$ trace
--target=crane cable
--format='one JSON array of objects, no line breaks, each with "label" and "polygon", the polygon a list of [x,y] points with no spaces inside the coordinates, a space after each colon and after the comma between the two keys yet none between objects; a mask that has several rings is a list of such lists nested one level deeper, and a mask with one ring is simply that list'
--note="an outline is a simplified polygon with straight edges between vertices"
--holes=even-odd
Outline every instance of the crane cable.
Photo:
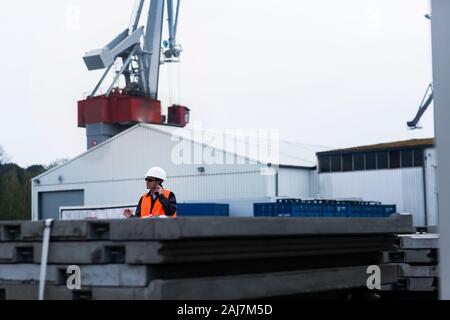
[{"label": "crane cable", "polygon": [[[181,76],[180,63],[176,62],[177,63],[168,63],[168,67],[167,69],[168,73],[169,105],[171,106],[175,104],[178,104],[180,100],[181,84]],[[175,75],[173,74],[176,73]]]}]

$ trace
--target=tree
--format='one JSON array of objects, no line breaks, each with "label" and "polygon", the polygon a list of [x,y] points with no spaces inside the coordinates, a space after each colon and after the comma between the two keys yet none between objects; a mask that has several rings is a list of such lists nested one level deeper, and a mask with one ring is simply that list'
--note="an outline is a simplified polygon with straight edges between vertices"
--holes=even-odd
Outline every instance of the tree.
[{"label": "tree", "polygon": [[65,163],[68,159],[57,159],[46,166],[38,165],[33,165],[27,168],[23,168],[11,162],[3,147],[0,146],[0,220],[29,220],[31,216],[31,179],[51,168]]},{"label": "tree", "polygon": [[4,164],[9,163],[9,157],[3,147],[0,144],[0,165]]},{"label": "tree", "polygon": [[31,216],[31,179],[45,171],[44,167],[39,165],[34,165],[25,169],[13,163],[0,165],[0,220],[29,220]]},{"label": "tree", "polygon": [[51,162],[47,165],[45,167],[46,170],[49,170],[62,164],[68,161],[68,159],[64,158],[59,158]]}]

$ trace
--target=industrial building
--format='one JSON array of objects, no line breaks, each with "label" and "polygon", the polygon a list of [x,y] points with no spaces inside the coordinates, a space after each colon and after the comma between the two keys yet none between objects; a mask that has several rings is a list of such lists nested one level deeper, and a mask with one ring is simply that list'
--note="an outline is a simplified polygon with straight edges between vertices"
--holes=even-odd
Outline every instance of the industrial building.
[{"label": "industrial building", "polygon": [[[315,153],[319,147],[306,146],[276,140],[277,145],[272,144],[262,138],[256,139],[219,134],[218,138],[214,140],[213,135],[185,128],[164,125],[148,124],[138,124],[75,158],[33,179],[32,184],[32,219],[59,218],[59,207],[72,206],[117,206],[137,204],[139,198],[145,191],[144,176],[149,167],[162,165],[168,173],[168,179],[164,186],[174,191],[179,202],[221,202],[230,203],[230,216],[253,216],[253,202],[267,201],[275,197],[289,197],[312,198],[318,195]],[[276,148],[275,152],[270,156],[270,148]],[[224,144],[223,139],[232,142]],[[200,153],[203,159],[196,159]],[[268,155],[264,160],[263,154]]]},{"label": "industrial building", "polygon": [[436,169],[437,165],[434,139],[415,139],[410,140],[333,150],[318,153],[320,194],[321,198],[336,199],[348,198],[362,199],[366,201],[379,201],[383,203],[396,204],[398,212],[407,212],[413,214],[413,221],[415,226],[437,226],[437,214]]},{"label": "industrial building", "polygon": [[[269,144],[261,139],[253,141],[247,137],[239,137],[215,133],[223,139],[212,139],[215,135],[186,128],[152,124],[138,124],[64,164],[35,178],[32,184],[32,216],[34,220],[48,218],[59,218],[60,207],[80,206],[93,207],[127,206],[134,205],[145,190],[143,175],[150,166],[164,166],[170,175],[165,186],[175,191],[178,202],[201,202],[230,203],[230,216],[253,216],[253,203],[273,201],[277,198],[296,198],[351,199],[396,204],[398,212],[407,212],[413,214],[414,226],[437,226],[437,197],[435,185],[436,158],[433,139],[423,139],[402,141],[342,149],[323,151],[315,152],[314,147],[278,141],[276,159],[261,161],[257,159],[261,152],[268,154]],[[205,143],[205,135],[209,135],[209,143]],[[202,159],[196,159],[196,153],[202,155]],[[224,139],[233,142],[224,145]]]}]

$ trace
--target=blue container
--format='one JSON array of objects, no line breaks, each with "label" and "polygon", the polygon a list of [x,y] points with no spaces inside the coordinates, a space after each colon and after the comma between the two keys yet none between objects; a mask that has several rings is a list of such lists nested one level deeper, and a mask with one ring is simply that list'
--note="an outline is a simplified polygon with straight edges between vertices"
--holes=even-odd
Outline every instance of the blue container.
[{"label": "blue container", "polygon": [[275,216],[275,204],[273,203],[265,203],[263,204],[262,205],[262,211],[263,215],[261,216],[271,217]]},{"label": "blue container", "polygon": [[322,208],[321,207],[321,202],[318,200],[308,200],[304,202],[305,206],[304,209],[305,212],[305,216],[312,217],[320,217],[321,215]]},{"label": "blue container", "polygon": [[396,212],[396,205],[383,205],[378,202],[346,201],[322,200],[308,200],[302,201],[297,199],[289,200],[284,199],[280,201],[269,203],[254,203],[254,216],[259,217],[345,217],[357,217],[361,218],[366,217],[387,217]]},{"label": "blue container", "polygon": [[276,202],[264,203],[253,203],[254,213],[254,217],[286,217],[301,216],[300,209],[302,201],[298,199],[281,199]]},{"label": "blue container", "polygon": [[384,217],[388,217],[393,214],[396,213],[396,205],[381,205],[381,215]]},{"label": "blue container", "polygon": [[306,215],[306,211],[305,206],[303,202],[301,202],[293,204],[292,211],[292,216],[297,217],[305,217]]},{"label": "blue container", "polygon": [[338,201],[336,204],[336,217],[348,217],[348,215],[349,203],[346,201]]},{"label": "blue container", "polygon": [[372,204],[369,202],[365,202],[363,205],[363,209],[364,217],[374,217],[376,213],[376,206]]},{"label": "blue container", "polygon": [[337,205],[336,201],[324,200],[325,201],[320,201],[321,209],[321,216],[324,217],[336,217]]},{"label": "blue container", "polygon": [[209,203],[178,203],[177,206],[178,210],[177,211],[177,216],[229,216],[229,204]]},{"label": "blue container", "polygon": [[271,217],[275,216],[275,203],[254,203],[254,216],[257,217]]},{"label": "blue container", "polygon": [[388,217],[392,214],[396,212],[396,205],[383,205],[378,202],[354,202],[350,204],[349,203],[348,214],[349,217]]},{"label": "blue container", "polygon": [[292,202],[277,202],[279,203],[275,203],[275,216],[280,217],[292,217],[293,215],[293,207],[294,203]]},{"label": "blue container", "polygon": [[360,202],[349,202],[348,205],[348,217],[362,217],[362,206]]},{"label": "blue container", "polygon": [[300,202],[298,203],[294,203],[292,207],[292,216],[295,217],[306,217],[310,216],[308,211],[307,210],[307,206],[304,202]]},{"label": "blue container", "polygon": [[366,212],[366,217],[381,217],[380,207],[381,203],[377,202],[367,202],[366,204],[365,202]]},{"label": "blue container", "polygon": [[302,200],[297,198],[292,198],[288,199],[277,199],[276,203],[274,203],[274,216],[281,217],[291,217],[295,215],[294,212],[297,211],[298,204],[302,202]]},{"label": "blue container", "polygon": [[380,205],[378,204],[372,204],[368,205],[369,209],[369,216],[372,217],[381,217],[382,215],[380,211]]},{"label": "blue container", "polygon": [[367,202],[361,202],[360,205],[360,217],[369,217],[370,215],[370,210],[369,203]]},{"label": "blue container", "polygon": [[385,206],[380,204],[379,206],[378,204],[378,217],[386,217],[389,215],[386,215],[384,208]]}]

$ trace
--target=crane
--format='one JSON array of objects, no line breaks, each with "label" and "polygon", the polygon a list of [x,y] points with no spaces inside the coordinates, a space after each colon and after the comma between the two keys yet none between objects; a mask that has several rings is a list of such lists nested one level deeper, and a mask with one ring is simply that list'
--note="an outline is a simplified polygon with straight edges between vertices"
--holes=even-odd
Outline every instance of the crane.
[{"label": "crane", "polygon": [[407,122],[407,126],[411,129],[419,129],[418,124],[422,116],[425,112],[433,100],[433,87],[432,83],[430,83],[427,88],[424,96],[421,102],[418,110],[413,120]]},{"label": "crane", "polygon": [[[433,85],[434,84],[430,83],[427,88],[425,92],[425,94],[419,106],[419,108],[413,120],[407,122],[407,125],[410,130],[419,129],[422,127],[418,127],[418,124],[421,118],[433,100]],[[425,18],[431,21],[433,15],[429,14],[425,14]]]},{"label": "crane", "polygon": [[[184,126],[189,122],[189,108],[178,105],[168,107],[168,117],[162,116],[161,103],[158,99],[158,85],[160,68],[160,64],[179,62],[182,50],[177,41],[177,34],[180,6],[181,0],[151,0],[145,26],[139,25],[146,0],[137,0],[132,15],[129,26],[106,45],[99,49],[88,51],[83,58],[85,65],[89,71],[98,70],[104,70],[102,77],[87,98],[78,102],[78,127],[86,127],[87,143],[88,149],[101,143],[124,130],[140,122]],[[99,95],[99,90],[116,64],[121,62],[121,66],[114,76],[105,93]],[[167,7],[167,23],[169,39],[162,41],[165,7]],[[119,88],[119,82],[122,77],[125,84],[124,88]]]}]

